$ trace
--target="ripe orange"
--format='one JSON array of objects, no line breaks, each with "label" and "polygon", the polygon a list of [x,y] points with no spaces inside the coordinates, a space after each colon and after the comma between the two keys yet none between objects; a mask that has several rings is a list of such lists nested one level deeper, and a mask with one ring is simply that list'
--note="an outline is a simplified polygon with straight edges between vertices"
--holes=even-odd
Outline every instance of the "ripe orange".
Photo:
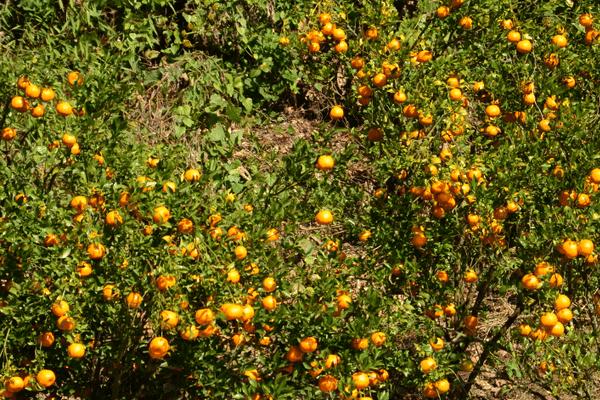
[{"label": "ripe orange", "polygon": [[262,285],[263,285],[263,289],[268,293],[270,293],[276,290],[277,286],[277,284],[274,278],[270,277],[268,277],[264,279]]},{"label": "ripe orange", "polygon": [[195,182],[199,181],[201,177],[201,172],[197,169],[189,169],[185,171],[184,176],[185,181],[190,182]]},{"label": "ripe orange", "polygon": [[168,330],[173,329],[178,325],[179,321],[179,315],[175,312],[168,310],[164,310],[160,312],[161,323],[160,324],[162,329]]},{"label": "ripe orange", "polygon": [[352,375],[352,380],[356,389],[359,390],[365,389],[369,386],[370,382],[368,374],[367,374],[363,372],[357,372]]},{"label": "ripe orange", "polygon": [[600,168],[595,168],[591,170],[589,176],[592,182],[596,184],[600,184]]},{"label": "ripe orange", "polygon": [[416,61],[422,63],[423,63],[427,62],[431,60],[433,56],[432,52],[428,50],[422,50],[418,52],[416,56]]},{"label": "ripe orange", "polygon": [[25,92],[26,96],[32,98],[39,98],[41,93],[41,88],[37,85],[31,83],[26,87]]},{"label": "ripe orange", "polygon": [[330,375],[325,375],[319,379],[318,384],[319,390],[320,390],[325,393],[328,393],[336,390],[338,385],[338,380],[334,377]]},{"label": "ripe orange", "polygon": [[247,250],[245,246],[240,245],[235,247],[234,252],[235,256],[237,260],[242,260],[246,258],[247,256]]},{"label": "ripe orange", "polygon": [[586,13],[585,14],[581,14],[578,19],[579,22],[582,26],[587,28],[592,27],[593,23],[593,19],[592,14]]},{"label": "ripe orange", "polygon": [[28,108],[28,104],[26,100],[21,96],[14,96],[11,100],[11,107],[16,110],[22,112],[26,111]]},{"label": "ripe orange", "polygon": [[554,326],[558,321],[556,314],[553,312],[548,312],[544,314],[540,317],[540,319],[541,325],[547,328],[550,328]]},{"label": "ripe orange", "polygon": [[381,88],[387,84],[387,76],[383,73],[378,73],[373,77],[372,81],[375,87]]},{"label": "ripe orange", "polygon": [[47,348],[52,346],[55,340],[54,334],[48,331],[43,333],[39,336],[38,340],[42,347],[43,347]]},{"label": "ripe orange", "polygon": [[329,115],[331,120],[336,121],[343,119],[344,115],[344,111],[342,107],[338,105],[336,105],[331,108]]},{"label": "ripe orange", "polygon": [[439,394],[443,394],[447,393],[450,389],[450,384],[448,380],[446,379],[442,379],[435,382],[434,381],[434,386],[437,390]]},{"label": "ripe orange", "polygon": [[48,102],[53,100],[55,97],[55,91],[51,88],[43,88],[41,91],[40,97],[42,101]]},{"label": "ripe orange", "polygon": [[77,71],[70,71],[67,75],[67,80],[70,86],[81,86],[83,83],[83,75]]},{"label": "ripe orange", "polygon": [[17,133],[16,129],[15,128],[5,127],[7,128],[3,128],[1,135],[3,140],[8,141],[12,140],[16,137]]},{"label": "ripe orange", "polygon": [[330,155],[322,155],[318,157],[316,164],[317,169],[324,171],[329,171],[333,169],[335,164],[335,162],[334,158]]},{"label": "ripe orange", "polygon": [[512,43],[518,43],[521,39],[521,35],[518,31],[512,30],[507,33],[507,40]]},{"label": "ripe orange", "polygon": [[288,351],[286,354],[286,359],[290,362],[294,363],[302,361],[304,355],[300,348],[297,346],[292,346]]},{"label": "ripe orange", "polygon": [[366,39],[373,40],[377,39],[378,35],[378,30],[374,27],[369,27],[365,32]]},{"label": "ripe orange", "polygon": [[93,260],[99,260],[103,258],[106,253],[106,249],[105,246],[99,243],[92,243],[88,245],[87,249],[87,253],[89,257]]},{"label": "ripe orange", "polygon": [[526,39],[522,40],[520,40],[517,44],[517,51],[522,54],[526,54],[531,52],[532,50],[532,46],[533,46],[530,40]]},{"label": "ripe orange", "polygon": [[202,326],[209,325],[214,321],[214,314],[212,310],[207,308],[202,308],[204,309],[200,309],[195,312],[195,320],[198,324]]},{"label": "ripe orange", "polygon": [[81,358],[85,355],[86,349],[85,345],[84,345],[80,343],[72,343],[68,346],[67,350],[69,357],[77,359]]},{"label": "ripe orange", "polygon": [[459,26],[464,29],[467,30],[468,30],[472,29],[473,25],[473,21],[471,17],[467,16],[463,16],[459,21]]},{"label": "ripe orange", "polygon": [[25,387],[25,383],[23,379],[18,376],[14,376],[5,381],[5,388],[8,392],[12,393],[16,393],[21,391]]},{"label": "ripe orange", "polygon": [[574,241],[570,240],[565,240],[562,244],[560,248],[562,250],[562,254],[568,259],[573,259],[577,257],[578,253],[578,243]]},{"label": "ripe orange", "polygon": [[564,308],[556,312],[558,321],[559,321],[564,324],[568,323],[569,322],[573,319],[573,315],[572,311],[568,308]]},{"label": "ripe orange", "polygon": [[149,354],[151,358],[156,359],[160,359],[164,358],[167,354],[170,348],[169,342],[166,338],[158,336],[152,339],[149,345]]},{"label": "ripe orange", "polygon": [[563,294],[560,294],[556,297],[554,305],[556,311],[559,311],[566,308],[570,307],[571,303],[571,301],[568,296],[567,296]]},{"label": "ripe orange", "polygon": [[153,214],[153,221],[157,224],[163,224],[167,222],[171,218],[171,214],[169,210],[164,206],[163,207],[162,205],[155,208]]},{"label": "ripe orange", "polygon": [[427,374],[431,372],[437,368],[437,362],[432,357],[428,357],[420,361],[420,368],[423,373]]},{"label": "ripe orange", "polygon": [[478,276],[476,272],[472,270],[469,270],[465,272],[464,277],[464,281],[467,283],[473,283],[477,281],[478,280]]},{"label": "ripe orange", "polygon": [[324,209],[325,210],[321,210],[316,214],[315,219],[316,223],[320,225],[328,225],[332,223],[334,219],[332,214],[331,211]]},{"label": "ripe orange", "polygon": [[57,321],[57,328],[61,330],[61,331],[65,331],[67,332],[72,331],[75,327],[75,323],[74,319],[66,315],[62,315],[64,316],[59,317]]},{"label": "ripe orange", "polygon": [[109,301],[110,301],[115,298],[117,294],[115,288],[115,286],[111,284],[108,284],[103,287],[102,293],[104,300]]},{"label": "ripe orange", "polygon": [[371,341],[375,347],[382,347],[386,340],[386,336],[385,333],[381,332],[378,331],[371,334],[371,338],[370,336]]},{"label": "ripe orange", "polygon": [[318,343],[315,337],[310,336],[305,338],[300,341],[299,346],[300,350],[304,353],[311,353],[317,350],[318,344]]},{"label": "ripe orange", "polygon": [[553,288],[555,288],[560,287],[563,283],[563,277],[559,273],[556,273],[552,274],[549,280],[549,286]]},{"label": "ripe orange", "polygon": [[458,88],[453,88],[449,91],[449,95],[450,99],[455,101],[462,100],[462,91]]},{"label": "ripe orange", "polygon": [[51,386],[55,383],[56,379],[56,377],[53,371],[48,369],[43,369],[38,372],[36,376],[36,380],[41,387],[47,388]]},{"label": "ripe orange", "polygon": [[583,239],[578,242],[577,247],[577,252],[579,256],[581,256],[585,257],[589,256],[593,253],[594,249],[594,244],[591,240],[587,239]]},{"label": "ripe orange", "polygon": [[488,117],[493,118],[498,117],[501,113],[500,107],[498,107],[498,105],[493,104],[486,106],[485,112]]},{"label": "ripe orange", "polygon": [[61,317],[69,312],[70,308],[68,303],[64,300],[60,300],[51,305],[51,310],[52,314],[53,314],[57,317]]},{"label": "ripe orange", "polygon": [[436,11],[436,16],[437,14],[438,18],[443,19],[447,17],[450,13],[450,11],[449,7],[445,6],[439,6]]},{"label": "ripe orange", "polygon": [[56,110],[59,115],[66,117],[72,114],[73,112],[73,108],[68,102],[64,101],[59,101],[56,105]]},{"label": "ripe orange", "polygon": [[277,306],[277,300],[272,296],[267,296],[262,299],[261,303],[264,309],[268,311],[273,311]]},{"label": "ripe orange", "polygon": [[22,76],[20,76],[17,81],[17,87],[22,90],[25,90],[30,83],[31,85],[31,83],[28,77],[24,75]]},{"label": "ripe orange", "polygon": [[139,293],[135,292],[131,292],[127,295],[126,299],[126,303],[129,308],[134,309],[139,308],[142,302],[142,295]]},{"label": "ripe orange", "polygon": [[532,328],[527,324],[523,323],[519,325],[519,334],[524,337],[526,337],[530,335],[532,330]]},{"label": "ripe orange", "polygon": [[231,321],[236,319],[240,319],[242,318],[244,314],[244,310],[243,306],[239,304],[230,303],[226,303],[222,305],[220,309],[223,313],[228,321]]},{"label": "ripe orange", "polygon": [[339,42],[344,41],[346,38],[346,34],[344,30],[340,28],[335,28],[332,33],[334,39]]}]

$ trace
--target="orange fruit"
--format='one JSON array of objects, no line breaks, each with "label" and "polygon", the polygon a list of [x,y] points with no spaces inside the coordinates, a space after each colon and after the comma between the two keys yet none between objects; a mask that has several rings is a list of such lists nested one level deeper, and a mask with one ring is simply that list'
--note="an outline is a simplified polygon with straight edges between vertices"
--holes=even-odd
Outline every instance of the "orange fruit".
[{"label": "orange fruit", "polygon": [[366,39],[373,40],[377,39],[378,35],[378,30],[374,27],[369,27],[365,32]]},{"label": "orange fruit", "polygon": [[493,118],[498,117],[501,113],[500,107],[498,107],[498,105],[493,104],[486,106],[485,112],[488,117]]},{"label": "orange fruit", "polygon": [[55,340],[54,334],[48,331],[43,333],[39,336],[38,340],[42,347],[43,347],[47,348],[52,346]]},{"label": "orange fruit", "polygon": [[3,128],[1,135],[3,140],[8,141],[12,140],[16,137],[17,133],[16,129],[15,128],[5,127],[7,128]]},{"label": "orange fruit", "polygon": [[372,81],[375,87],[381,88],[387,84],[387,78],[385,74],[383,73],[378,73],[373,77]]},{"label": "orange fruit", "polygon": [[477,281],[478,280],[478,276],[476,272],[472,270],[469,270],[465,272],[464,277],[464,281],[467,283],[473,283]]},{"label": "orange fruit", "polygon": [[61,317],[69,312],[70,308],[68,303],[64,300],[60,300],[51,305],[51,310],[52,314],[53,314],[57,317]]},{"label": "orange fruit", "polygon": [[304,353],[311,353],[317,350],[318,344],[318,343],[315,337],[310,336],[310,337],[305,338],[300,341],[299,346],[300,350]]},{"label": "orange fruit", "polygon": [[239,304],[230,303],[226,303],[222,305],[220,309],[223,313],[228,321],[230,321],[243,318],[244,312],[244,308],[243,306]]},{"label": "orange fruit", "polygon": [[527,324],[523,323],[519,325],[519,334],[524,337],[526,337],[530,335],[532,330],[532,328]]},{"label": "orange fruit", "polygon": [[77,71],[70,71],[67,75],[67,80],[70,86],[77,86],[75,85],[81,86],[83,83],[83,75]]},{"label": "orange fruit", "polygon": [[126,303],[129,308],[135,309],[140,307],[142,300],[142,295],[139,293],[135,292],[131,292],[127,295],[126,299]]},{"label": "orange fruit", "polygon": [[340,294],[337,298],[337,305],[339,309],[348,309],[352,303],[352,299],[349,295],[345,294]]},{"label": "orange fruit", "polygon": [[179,321],[179,315],[175,312],[168,310],[164,310],[160,312],[160,316],[161,322],[160,324],[162,329],[168,330],[173,329],[178,325]]},{"label": "orange fruit", "polygon": [[438,18],[443,19],[447,17],[450,13],[450,11],[449,7],[445,6],[439,6],[436,11],[436,16],[437,14]]},{"label": "orange fruit", "polygon": [[393,99],[396,104],[400,104],[404,103],[407,99],[407,97],[404,91],[400,90],[396,92],[395,91],[393,98]]},{"label": "orange fruit", "polygon": [[580,25],[587,28],[591,27],[593,24],[593,18],[591,14],[587,13],[585,14],[581,14],[578,19]]},{"label": "orange fruit", "polygon": [[5,388],[8,392],[15,393],[20,392],[25,387],[25,383],[23,379],[18,376],[14,376],[5,381]]},{"label": "orange fruit", "polygon": [[540,319],[541,325],[547,328],[550,328],[554,326],[558,321],[556,314],[553,312],[548,312],[544,314],[540,317]]},{"label": "orange fruit", "polygon": [[462,100],[462,92],[460,89],[456,88],[452,88],[449,93],[449,95],[450,99],[455,101]]},{"label": "orange fruit", "polygon": [[346,34],[344,30],[340,28],[335,28],[332,33],[333,38],[337,41],[340,42],[345,40],[346,38]]},{"label": "orange fruit", "polygon": [[42,101],[48,102],[53,100],[55,97],[55,91],[51,88],[43,88],[41,91],[40,97]]},{"label": "orange fruit", "polygon": [[386,336],[385,333],[381,332],[378,331],[371,334],[371,338],[370,336],[371,341],[375,347],[382,347],[386,340]]},{"label": "orange fruit", "polygon": [[234,254],[237,260],[242,260],[247,257],[247,250],[245,246],[239,245],[234,248]]},{"label": "orange fruit", "polygon": [[59,317],[57,321],[57,326],[61,331],[65,331],[67,332],[71,331],[76,328],[75,327],[75,323],[74,319],[66,315],[62,315],[64,316]]},{"label": "orange fruit", "polygon": [[566,308],[570,307],[571,303],[571,301],[568,296],[567,296],[563,294],[560,294],[556,297],[554,305],[556,311],[559,311]]},{"label": "orange fruit", "polygon": [[334,219],[332,214],[331,211],[327,210],[323,209],[325,210],[321,210],[316,214],[315,219],[316,223],[320,225],[328,225],[332,223]]},{"label": "orange fruit", "polygon": [[263,285],[263,289],[268,293],[270,293],[276,290],[277,286],[277,284],[274,278],[270,277],[268,277],[264,279],[262,285]]},{"label": "orange fruit", "polygon": [[432,52],[428,50],[422,50],[418,52],[416,56],[416,61],[422,63],[423,63],[427,62],[431,60],[433,56]]},{"label": "orange fruit", "polygon": [[562,254],[568,259],[573,259],[577,257],[578,253],[578,243],[574,241],[570,240],[565,240],[562,244],[560,248],[562,250]]},{"label": "orange fruit", "polygon": [[72,343],[68,346],[67,351],[69,357],[77,359],[81,358],[85,355],[86,349],[85,345],[84,345],[80,343]]},{"label": "orange fruit", "polygon": [[437,368],[437,362],[432,357],[428,357],[422,360],[421,360],[419,365],[420,369],[423,373],[427,374],[431,372]]},{"label": "orange fruit", "polygon": [[594,249],[594,245],[592,241],[588,239],[581,239],[577,244],[577,254],[580,256],[586,257],[591,255],[593,253]]},{"label": "orange fruit", "polygon": [[72,114],[73,114],[73,108],[68,102],[64,101],[59,101],[56,105],[56,110],[59,115],[66,117]]},{"label": "orange fruit", "polygon": [[552,274],[549,280],[549,286],[553,288],[555,288],[560,287],[563,283],[563,277],[559,273],[556,273]]},{"label": "orange fruit", "polygon": [[116,297],[116,293],[114,285],[110,284],[106,284],[103,288],[102,292],[104,300],[109,301]]},{"label": "orange fruit", "polygon": [[600,168],[595,168],[591,170],[589,176],[592,182],[596,184],[600,184]]},{"label": "orange fruit", "polygon": [[286,354],[286,359],[290,362],[294,363],[302,361],[303,357],[303,353],[299,347],[297,346],[292,346],[288,351]]},{"label": "orange fruit", "polygon": [[354,385],[356,389],[361,390],[366,388],[369,386],[370,382],[368,374],[367,374],[363,372],[357,372],[352,375],[352,380]]},{"label": "orange fruit", "polygon": [[429,344],[430,344],[433,350],[437,352],[438,351],[442,350],[444,347],[445,343],[443,339],[439,337],[438,337],[434,339],[436,340],[430,340]]},{"label": "orange fruit", "polygon": [[168,340],[163,337],[159,336],[152,339],[149,344],[149,354],[151,358],[156,359],[161,359],[165,357],[169,351],[170,347]]},{"label": "orange fruit", "polygon": [[32,98],[36,98],[40,97],[41,92],[41,88],[37,85],[31,83],[26,87],[25,92],[26,96]]},{"label": "orange fruit", "polygon": [[507,33],[507,40],[512,43],[518,43],[521,39],[521,35],[518,31],[512,30]]},{"label": "orange fruit", "polygon": [[43,369],[38,372],[36,376],[36,380],[41,387],[47,388],[51,386],[55,383],[56,379],[56,377],[53,371],[48,369]]},{"label": "orange fruit", "polygon": [[26,111],[28,108],[28,104],[26,100],[21,96],[14,96],[11,100],[11,107],[16,110],[22,112]]},{"label": "orange fruit", "polygon": [[319,379],[318,384],[319,390],[325,393],[328,393],[336,390],[338,385],[338,380],[334,377],[330,375],[325,375]]},{"label": "orange fruit", "polygon": [[450,389],[450,384],[448,380],[446,379],[442,379],[435,382],[434,381],[434,386],[438,392],[439,394],[443,394],[447,393]]},{"label": "orange fruit", "polygon": [[202,326],[206,325],[210,325],[214,320],[215,319],[213,311],[207,308],[202,308],[204,309],[200,309],[195,312],[195,320],[198,324]]},{"label": "orange fruit", "polygon": [[169,210],[164,206],[163,207],[162,205],[155,208],[153,214],[153,221],[157,224],[163,224],[167,222],[171,218],[171,214]]},{"label": "orange fruit", "polygon": [[193,169],[193,168],[185,171],[184,176],[185,181],[190,182],[195,182],[199,181],[201,177],[201,172],[197,169]]},{"label": "orange fruit", "polygon": [[459,26],[464,29],[467,30],[468,30],[472,29],[473,25],[473,21],[471,17],[467,16],[463,16],[459,21]]},{"label": "orange fruit", "polygon": [[572,311],[568,308],[564,308],[556,312],[558,321],[559,321],[564,324],[568,323],[569,322],[573,319],[573,315]]},{"label": "orange fruit", "polygon": [[264,309],[268,311],[273,311],[277,306],[277,300],[272,296],[267,296],[262,299],[261,303]]},{"label": "orange fruit", "polygon": [[333,169],[335,164],[335,162],[334,158],[330,155],[322,155],[318,157],[316,164],[317,169],[324,171],[329,171]]},{"label": "orange fruit", "polygon": [[329,115],[331,120],[336,121],[343,119],[344,115],[344,111],[342,107],[338,105],[336,105],[331,108]]},{"label": "orange fruit", "polygon": [[522,40],[520,40],[517,44],[517,51],[522,54],[526,54],[532,51],[532,44],[530,40],[526,39]]},{"label": "orange fruit", "polygon": [[20,76],[17,81],[17,87],[22,90],[25,90],[30,83],[31,85],[31,83],[28,77],[24,75],[22,76]]},{"label": "orange fruit", "polygon": [[334,50],[338,53],[343,53],[347,52],[349,47],[346,41],[344,40],[342,40],[334,46]]},{"label": "orange fruit", "polygon": [[31,115],[35,118],[40,118],[44,116],[45,112],[45,107],[41,104],[37,104],[36,106],[31,109]]},{"label": "orange fruit", "polygon": [[99,243],[93,243],[88,245],[87,249],[87,253],[89,257],[93,260],[99,260],[103,258],[106,253],[106,251],[105,246]]}]

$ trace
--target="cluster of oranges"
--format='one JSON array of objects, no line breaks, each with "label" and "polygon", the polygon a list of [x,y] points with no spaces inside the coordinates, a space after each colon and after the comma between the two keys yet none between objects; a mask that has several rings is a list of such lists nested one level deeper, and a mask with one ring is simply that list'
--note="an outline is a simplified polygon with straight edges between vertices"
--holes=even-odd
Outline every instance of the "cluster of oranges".
[{"label": "cluster of oranges", "polygon": [[327,40],[331,39],[336,43],[332,47],[336,53],[344,53],[348,51],[348,46],[346,32],[332,21],[331,15],[327,13],[319,14],[319,21],[321,25],[321,30],[312,30],[305,35],[301,40],[306,43],[310,53],[319,53],[322,49],[322,45],[327,42]]}]

